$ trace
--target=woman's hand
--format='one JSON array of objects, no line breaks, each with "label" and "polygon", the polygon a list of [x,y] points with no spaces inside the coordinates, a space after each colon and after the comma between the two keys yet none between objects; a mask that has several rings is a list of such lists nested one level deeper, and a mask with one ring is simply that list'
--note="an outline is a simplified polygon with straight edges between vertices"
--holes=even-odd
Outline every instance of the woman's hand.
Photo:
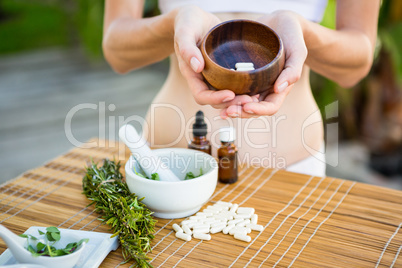
[{"label": "woman's hand", "polygon": [[259,102],[252,102],[239,105],[231,105],[227,108],[221,111],[221,117],[226,118],[227,116],[234,117],[241,117],[246,118],[255,116],[272,115],[278,111],[294,84],[298,81],[301,75],[303,66],[307,56],[307,50],[303,35],[303,31],[301,25],[302,18],[298,15],[289,11],[278,11],[259,18],[257,21],[265,24],[273,29],[281,38],[283,42],[285,53],[285,65],[283,70],[278,77],[273,87],[275,92],[271,94],[261,94]]},{"label": "woman's hand", "polygon": [[218,109],[224,109],[232,105],[243,105],[254,101],[258,101],[258,96],[251,97],[246,95],[235,96],[233,92],[229,90],[221,90],[217,91],[209,89],[209,86],[205,83],[201,72],[204,68],[204,60],[200,51],[198,45],[209,30],[221,22],[214,14],[208,13],[197,7],[193,6],[186,6],[178,10],[175,21],[174,45],[179,64],[180,71],[188,84],[196,102],[201,105],[210,105]]}]

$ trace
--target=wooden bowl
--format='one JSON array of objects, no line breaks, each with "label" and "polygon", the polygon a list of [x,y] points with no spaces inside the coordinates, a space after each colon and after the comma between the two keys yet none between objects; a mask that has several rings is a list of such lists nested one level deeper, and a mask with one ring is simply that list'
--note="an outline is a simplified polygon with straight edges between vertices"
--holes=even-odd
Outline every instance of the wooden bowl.
[{"label": "wooden bowl", "polygon": [[[253,95],[268,91],[273,91],[273,85],[282,70],[284,66],[285,58],[283,45],[281,39],[272,29],[265,25],[254,21],[246,20],[231,20],[220,24],[211,29],[206,35],[202,41],[200,48],[205,61],[205,67],[202,73],[206,81],[214,88],[218,90],[230,89],[237,94],[244,94]],[[234,71],[236,62],[253,62],[255,70],[251,71]]]}]

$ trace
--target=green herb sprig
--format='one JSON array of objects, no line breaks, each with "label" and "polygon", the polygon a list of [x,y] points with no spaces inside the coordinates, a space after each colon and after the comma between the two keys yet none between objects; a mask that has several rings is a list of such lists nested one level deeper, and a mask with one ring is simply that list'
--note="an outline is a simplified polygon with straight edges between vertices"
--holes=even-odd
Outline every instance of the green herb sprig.
[{"label": "green herb sprig", "polygon": [[[160,181],[160,178],[158,173],[152,173],[150,178],[139,172],[138,173],[134,166],[133,169],[133,170],[135,174],[141,177],[152,180]],[[203,175],[203,171],[201,167],[200,169],[200,174],[198,175],[194,175],[193,172],[187,172],[185,176],[184,180],[188,180],[196,178],[202,175]]]},{"label": "green herb sprig", "polygon": [[105,158],[103,166],[99,167],[94,163],[89,167],[86,168],[86,173],[83,179],[83,192],[92,202],[88,205],[95,204],[95,211],[99,213],[102,221],[110,226],[113,231],[113,237],[118,235],[122,249],[125,264],[134,259],[139,267],[153,267],[149,262],[150,258],[146,254],[151,251],[151,241],[154,237],[154,229],[156,222],[151,215],[152,213],[141,201],[135,194],[130,192],[127,185],[123,180],[123,177],[119,170],[121,166],[120,162],[116,163]]},{"label": "green herb sprig", "polygon": [[203,171],[201,167],[200,169],[200,174],[198,176],[193,174],[192,172],[187,172],[185,177],[184,180],[188,180],[196,178],[202,175],[203,175]]},{"label": "green herb sprig", "polygon": [[[40,242],[38,238],[32,235],[28,234],[21,234],[20,236],[28,239],[28,245],[27,250],[30,251],[33,256],[45,256],[54,257],[66,255],[73,253],[83,242],[87,243],[90,239],[82,239],[77,242],[69,243],[65,248],[57,249],[53,246],[55,243],[61,239],[60,230],[56,227],[46,227],[46,233],[40,230],[38,230],[39,235],[44,235],[45,243]],[[31,240],[36,242],[36,246],[31,244],[30,241]]]},{"label": "green herb sprig", "polygon": [[137,175],[144,178],[152,180],[160,181],[160,178],[158,173],[153,173],[151,174],[151,178],[148,177],[139,172],[136,171],[135,167],[133,167],[133,169],[136,175]]}]

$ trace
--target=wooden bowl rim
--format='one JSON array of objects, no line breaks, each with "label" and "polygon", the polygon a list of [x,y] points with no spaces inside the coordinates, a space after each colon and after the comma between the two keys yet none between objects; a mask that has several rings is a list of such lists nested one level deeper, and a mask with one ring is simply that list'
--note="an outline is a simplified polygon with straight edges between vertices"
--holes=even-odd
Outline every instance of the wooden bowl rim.
[{"label": "wooden bowl rim", "polygon": [[[236,73],[240,75],[244,75],[245,74],[247,75],[266,70],[278,61],[282,53],[283,47],[283,43],[280,37],[279,36],[273,29],[266,25],[262,23],[251,20],[243,19],[233,19],[235,20],[231,20],[225,21],[215,26],[209,30],[202,41],[201,45],[201,49],[209,60],[210,63],[219,69],[225,72],[228,71],[231,73]],[[218,28],[226,24],[231,23],[237,23],[239,22],[243,22],[260,25],[266,28],[273,33],[276,38],[279,42],[279,47],[278,52],[272,61],[262,67],[249,71],[239,71],[229,69],[222,66],[218,64],[209,57],[209,55],[206,50],[205,45],[206,41],[212,32]]]}]

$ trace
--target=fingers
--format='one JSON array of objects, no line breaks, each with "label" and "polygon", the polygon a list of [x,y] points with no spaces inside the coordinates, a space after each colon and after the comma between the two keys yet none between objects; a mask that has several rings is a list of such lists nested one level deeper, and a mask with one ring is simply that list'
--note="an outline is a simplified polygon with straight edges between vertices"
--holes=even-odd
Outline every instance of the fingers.
[{"label": "fingers", "polygon": [[242,113],[242,106],[236,105],[232,105],[225,109],[222,109],[220,115],[222,119],[226,119],[228,117],[237,118],[235,117],[240,117],[240,116]]},{"label": "fingers", "polygon": [[252,114],[245,112],[242,106],[235,105],[231,105],[226,109],[222,109],[220,113],[220,117],[223,119],[225,119],[229,117],[236,118],[238,117],[243,118],[247,118],[256,117],[260,115]]},{"label": "fingers", "polygon": [[284,91],[288,86],[292,85],[297,82],[300,78],[305,60],[307,56],[307,49],[304,43],[299,45],[297,49],[293,48],[294,49],[287,52],[285,66],[283,70],[277,79],[274,85],[274,89],[275,93],[280,93]]},{"label": "fingers", "polygon": [[203,70],[204,66],[204,61],[201,53],[196,44],[197,40],[192,30],[186,27],[182,27],[175,32],[175,45],[176,53],[194,72],[199,73]]},{"label": "fingers", "polygon": [[175,48],[179,64],[180,71],[186,80],[196,102],[201,105],[217,105],[234,99],[235,95],[232,91],[227,90],[219,91],[215,91],[209,90],[208,85],[204,81],[202,76],[200,73],[204,67],[204,62],[201,53],[195,44],[195,39],[185,35],[186,30],[180,30],[177,34],[177,42],[175,42]]},{"label": "fingers", "polygon": [[218,109],[222,109],[220,115],[222,119],[226,119],[228,117],[237,118],[235,117],[247,118],[255,116],[254,114],[250,114],[246,113],[242,107],[246,104],[248,103],[255,102],[253,103],[259,102],[260,93],[256,95],[252,96],[244,95],[239,95],[235,97],[236,98],[231,101],[218,105],[213,106],[213,107]]},{"label": "fingers", "polygon": [[256,101],[256,98],[248,95],[236,95],[234,99],[216,105],[212,105],[213,108],[218,109],[222,109],[227,108],[232,105],[243,105],[247,103]]},{"label": "fingers", "polygon": [[201,105],[218,105],[232,100],[236,97],[233,91],[227,90],[222,90],[218,91],[210,90],[205,83],[201,74],[194,73],[188,77],[187,81],[192,92],[194,98],[197,103]]},{"label": "fingers", "polygon": [[261,116],[265,115],[267,116],[271,116],[278,112],[281,106],[290,90],[291,90],[292,86],[288,86],[282,93],[274,94],[269,94],[263,101],[257,102],[247,103],[243,105],[243,109],[246,115],[251,116]]}]

